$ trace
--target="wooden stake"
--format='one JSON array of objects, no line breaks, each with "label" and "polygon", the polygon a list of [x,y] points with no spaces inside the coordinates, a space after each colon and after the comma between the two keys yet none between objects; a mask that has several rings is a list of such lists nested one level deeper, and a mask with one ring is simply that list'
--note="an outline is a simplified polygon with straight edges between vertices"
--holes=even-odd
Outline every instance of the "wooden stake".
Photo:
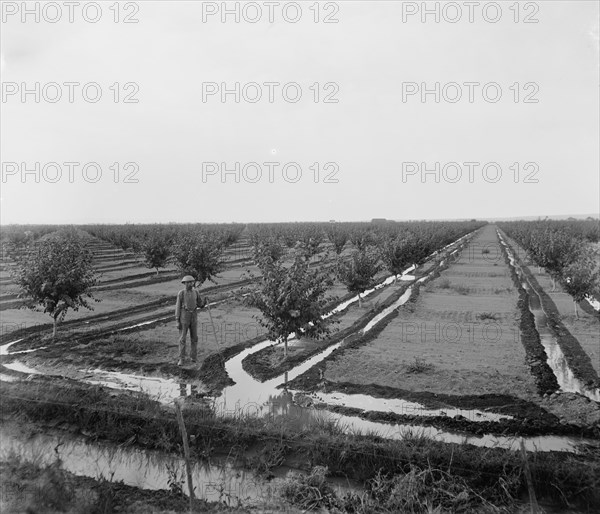
[{"label": "wooden stake", "polygon": [[184,453],[186,468],[189,496],[189,509],[191,514],[193,511],[193,504],[194,496],[192,479],[190,457],[190,453],[187,434],[182,413],[180,404],[178,400],[174,400],[175,408],[178,422],[183,441]]},{"label": "wooden stake", "polygon": [[212,315],[210,308],[210,304],[208,300],[208,297],[206,297],[206,303],[207,301],[206,307],[207,305],[210,320],[212,327],[216,345],[217,345],[217,349],[219,347],[219,343],[217,337],[215,327],[213,320]]},{"label": "wooden stake", "polygon": [[524,443],[523,439],[521,437],[520,445],[523,464],[528,490],[530,503],[531,513],[536,514],[539,512],[539,508],[537,502],[533,485],[533,482],[529,466],[527,454]]}]

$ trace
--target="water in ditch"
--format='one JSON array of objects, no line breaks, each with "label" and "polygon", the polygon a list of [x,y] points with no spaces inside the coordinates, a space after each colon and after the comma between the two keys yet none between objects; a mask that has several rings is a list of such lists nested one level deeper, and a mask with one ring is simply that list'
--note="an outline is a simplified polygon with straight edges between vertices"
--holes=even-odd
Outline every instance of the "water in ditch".
[{"label": "water in ditch", "polygon": [[[285,390],[285,383],[300,375],[335,351],[345,340],[331,346],[279,377],[263,382],[258,381],[243,370],[242,363],[244,358],[273,344],[272,340],[265,340],[244,351],[225,362],[226,372],[235,380],[235,384],[224,389],[220,396],[210,399],[214,412],[227,416],[250,415],[260,417],[284,415],[288,416],[293,412],[295,422],[302,428],[314,422],[320,423],[326,420],[339,426],[345,431],[357,433],[367,432],[392,439],[402,439],[407,433],[426,435],[443,442],[467,443],[479,446],[492,446],[517,449],[520,438],[487,435],[482,437],[464,435],[443,431],[429,426],[393,425],[368,421],[359,418],[297,405],[289,400],[297,392]],[[357,395],[346,395],[339,393],[328,395],[317,393],[314,399],[333,405],[342,405],[375,411],[428,416],[446,415],[450,417],[461,416],[472,421],[497,421],[511,417],[478,410],[460,409],[428,409],[417,403],[400,400],[386,400]],[[202,383],[183,383],[173,380],[97,370],[86,370],[87,375],[81,381],[119,389],[142,390],[154,398],[168,404],[178,397],[192,394],[202,395]],[[527,449],[534,451],[575,451],[580,440],[566,437],[543,436],[524,439]],[[409,286],[406,292],[392,305],[376,316],[361,330],[365,334],[384,318],[408,300],[413,286]],[[8,368],[26,373],[35,373],[31,368],[24,369],[20,363],[14,361],[4,365]],[[392,276],[363,294],[367,297],[376,290],[391,284],[396,278]],[[336,307],[329,315],[342,311],[359,298],[355,297]],[[407,274],[415,268],[405,270],[401,280],[411,280]],[[0,353],[6,352],[12,342],[0,349]],[[283,393],[279,386],[284,386]],[[424,281],[425,277],[416,282]]]},{"label": "water in ditch", "polygon": [[534,316],[535,323],[535,327],[539,334],[541,343],[546,351],[548,364],[556,376],[561,391],[577,393],[587,397],[597,402],[600,402],[600,388],[592,389],[588,388],[585,383],[575,377],[574,373],[569,366],[566,358],[558,343],[557,339],[549,328],[547,318],[542,306],[540,298],[535,290],[528,281],[503,238],[499,235],[500,240],[507,252],[510,264],[514,269],[517,274],[522,285],[528,293],[529,299],[529,308]]},{"label": "water in ditch", "polygon": [[[184,459],[177,456],[156,451],[140,450],[129,447],[122,447],[100,442],[89,443],[82,439],[70,436],[38,433],[29,437],[16,427],[0,425],[0,459],[10,459],[10,455],[19,455],[21,460],[43,466],[49,465],[60,459],[61,468],[75,475],[108,480],[147,490],[168,490],[173,482],[179,483],[184,494],[188,493]],[[210,462],[192,462],[192,481],[195,496],[209,501],[248,506],[278,500],[277,489],[290,468],[282,467],[275,471],[275,479],[268,481],[249,470],[236,465],[230,457],[212,458]],[[340,479],[331,479],[330,484],[340,496],[359,489],[357,485]]]}]

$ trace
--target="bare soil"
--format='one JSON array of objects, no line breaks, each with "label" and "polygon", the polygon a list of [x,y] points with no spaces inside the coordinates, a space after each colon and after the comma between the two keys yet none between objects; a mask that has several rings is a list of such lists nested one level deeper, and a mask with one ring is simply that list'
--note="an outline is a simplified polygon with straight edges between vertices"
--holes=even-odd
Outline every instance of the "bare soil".
[{"label": "bare soil", "polygon": [[486,227],[463,251],[461,258],[421,291],[415,304],[401,309],[400,313],[372,343],[345,354],[326,369],[325,378],[334,381],[347,381],[366,384],[371,383],[408,390],[467,395],[491,393],[516,395],[527,400],[537,397],[535,384],[525,360],[525,352],[519,338],[518,315],[515,291],[504,262],[490,259],[483,253],[472,250],[484,248],[497,240],[492,227]]}]

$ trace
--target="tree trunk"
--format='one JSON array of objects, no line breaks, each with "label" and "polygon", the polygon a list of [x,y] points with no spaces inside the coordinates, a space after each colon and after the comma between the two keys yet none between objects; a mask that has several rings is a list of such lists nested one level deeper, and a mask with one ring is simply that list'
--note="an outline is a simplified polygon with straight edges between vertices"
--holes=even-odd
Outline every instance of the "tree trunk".
[{"label": "tree trunk", "polygon": [[53,324],[53,332],[52,337],[53,341],[54,341],[56,337],[57,327],[57,317],[54,317]]},{"label": "tree trunk", "polygon": [[159,275],[159,268],[156,268],[156,275]]},{"label": "tree trunk", "polygon": [[574,305],[575,317],[578,321],[579,319],[578,310],[577,303],[577,302],[574,298],[573,301]]},{"label": "tree trunk", "polygon": [[359,308],[362,308],[362,304],[360,292],[358,294],[358,298]]},{"label": "tree trunk", "polygon": [[556,290],[556,280],[555,276],[552,275],[551,277],[552,285],[552,292],[555,292]]},{"label": "tree trunk", "polygon": [[287,336],[283,338],[284,346],[284,359],[287,359],[288,353],[288,338]]}]

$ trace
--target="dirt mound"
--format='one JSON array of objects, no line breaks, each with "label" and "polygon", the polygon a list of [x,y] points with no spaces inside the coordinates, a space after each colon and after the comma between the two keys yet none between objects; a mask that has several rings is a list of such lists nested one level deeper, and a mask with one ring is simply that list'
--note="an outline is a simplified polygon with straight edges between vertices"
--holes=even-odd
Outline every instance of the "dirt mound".
[{"label": "dirt mound", "polygon": [[600,428],[600,404],[590,399],[575,393],[554,393],[545,396],[542,402],[543,407],[558,417],[562,422],[574,424],[578,426],[596,427]]}]

